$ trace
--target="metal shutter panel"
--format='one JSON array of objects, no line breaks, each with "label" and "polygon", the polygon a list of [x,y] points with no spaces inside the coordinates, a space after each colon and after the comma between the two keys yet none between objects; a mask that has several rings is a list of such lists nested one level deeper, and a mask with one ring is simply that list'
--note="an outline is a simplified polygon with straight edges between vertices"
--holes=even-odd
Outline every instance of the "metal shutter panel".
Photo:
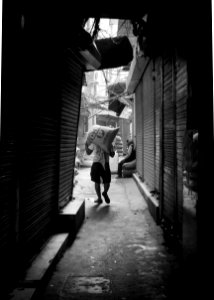
[{"label": "metal shutter panel", "polygon": [[139,84],[136,90],[136,112],[135,110],[136,118],[136,165],[137,171],[142,180],[143,178],[143,119],[142,114],[143,116],[142,103],[142,84]]},{"label": "metal shutter panel", "polygon": [[74,169],[75,165],[76,143],[78,129],[79,117],[81,98],[81,89],[82,85],[83,71],[82,67],[77,60],[72,52],[66,52],[63,63],[62,95],[61,100],[61,115],[60,138],[60,167],[59,190],[59,207],[61,208],[67,204],[71,199],[73,189]]},{"label": "metal shutter panel", "polygon": [[34,117],[30,125],[28,122],[31,137],[26,139],[27,144],[25,145],[24,156],[22,160],[24,173],[23,173],[20,185],[20,230],[19,234],[21,250],[30,257],[33,253],[43,242],[48,235],[56,206],[57,180],[56,182],[57,166],[56,137],[56,121],[46,116]]},{"label": "metal shutter panel", "polygon": [[154,180],[155,176],[154,171],[155,167],[154,162],[154,147],[155,149],[154,140],[154,129],[155,131],[154,124],[154,87],[152,77],[152,61],[150,61],[149,65],[148,65],[143,77],[143,120],[144,124],[143,126],[144,130],[143,134],[144,140],[144,180],[153,191],[154,189]]},{"label": "metal shutter panel", "polygon": [[187,99],[188,95],[187,82],[187,67],[186,62],[178,58],[177,57],[175,66],[176,78],[175,76],[176,84],[176,141],[176,145],[177,167],[177,195],[178,215],[179,231],[181,235],[182,229],[183,204],[183,143],[187,120]]},{"label": "metal shutter panel", "polygon": [[9,137],[5,142],[1,144],[0,159],[0,184],[1,190],[0,213],[0,248],[1,258],[6,259],[7,255],[12,251],[11,247],[15,240],[13,240],[15,237],[14,232],[15,234],[15,218],[16,192],[15,194],[16,186],[16,143],[13,137]]},{"label": "metal shutter panel", "polygon": [[19,141],[20,147],[19,162],[20,168],[19,195],[20,199],[19,206],[19,243],[20,255],[23,261],[27,261],[33,257],[49,236],[53,228],[53,221],[56,216],[57,212],[58,178],[58,127],[58,98],[59,72],[59,53],[49,51],[49,48],[35,40],[30,28],[26,33],[25,46],[23,50],[24,63],[23,66],[23,101],[19,119],[21,123]]},{"label": "metal shutter panel", "polygon": [[173,82],[173,62],[171,56],[168,56],[163,58],[163,216],[168,222],[174,223],[174,217],[176,205],[176,201],[175,166],[175,116]]},{"label": "metal shutter panel", "polygon": [[162,85],[161,87],[162,79],[161,81],[162,75],[161,69],[162,67],[162,62],[161,58],[157,59],[156,58],[155,65],[155,98],[155,147],[155,188],[158,192],[160,189],[160,142],[160,138],[161,122],[160,124],[161,110],[162,90]]}]

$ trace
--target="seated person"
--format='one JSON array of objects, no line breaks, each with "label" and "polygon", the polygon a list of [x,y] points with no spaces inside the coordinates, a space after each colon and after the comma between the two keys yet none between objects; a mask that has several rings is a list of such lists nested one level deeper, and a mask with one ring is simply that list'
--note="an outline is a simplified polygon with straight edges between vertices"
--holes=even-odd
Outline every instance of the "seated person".
[{"label": "seated person", "polygon": [[122,158],[118,164],[118,176],[116,177],[121,178],[122,176],[122,168],[124,163],[130,162],[136,159],[136,151],[134,145],[134,143],[132,139],[128,139],[127,142],[128,151],[126,155]]}]

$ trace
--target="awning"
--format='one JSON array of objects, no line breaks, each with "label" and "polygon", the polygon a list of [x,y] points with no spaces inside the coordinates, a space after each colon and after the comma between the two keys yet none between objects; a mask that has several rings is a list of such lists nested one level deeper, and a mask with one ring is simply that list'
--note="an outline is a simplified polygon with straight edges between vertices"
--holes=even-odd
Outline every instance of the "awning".
[{"label": "awning", "polygon": [[[110,97],[108,109],[113,111],[117,113],[118,117],[121,114],[126,105],[120,101],[119,100],[120,95],[124,92],[126,87],[126,83],[124,82],[118,82],[118,83],[110,85],[108,87],[109,99]],[[113,98],[112,100],[110,99]],[[117,96],[119,97],[116,97]]]},{"label": "awning", "polygon": [[130,107],[132,104],[132,97],[131,99],[127,99],[126,96],[119,97],[116,99],[112,100],[111,104],[110,102],[109,105],[109,110],[111,110],[117,113],[118,116],[121,116],[121,113],[123,113],[125,108],[128,107]]},{"label": "awning", "polygon": [[82,28],[80,27],[78,32],[74,38],[74,44],[77,48],[80,56],[81,61],[85,66],[85,71],[89,71],[96,70],[101,66],[101,56],[97,48],[95,43],[94,43],[90,34]]},{"label": "awning", "polygon": [[74,44],[77,48],[82,62],[85,66],[85,71],[89,71],[100,70],[111,68],[115,68],[128,65],[132,61],[133,57],[133,49],[131,44],[127,36],[120,36],[112,38],[98,39],[100,40],[93,41],[91,35],[82,28],[78,28],[80,29],[74,38]]},{"label": "awning", "polygon": [[110,100],[108,109],[111,110],[115,112],[116,112],[117,116],[121,116],[120,115],[125,107],[126,105],[122,103],[117,99],[113,100]]},{"label": "awning", "polygon": [[131,44],[127,36],[119,36],[114,38],[100,39],[95,41],[96,46],[101,56],[101,64],[99,68],[98,67],[99,70],[111,68],[115,68],[127,65],[132,61],[133,57],[133,49]]}]

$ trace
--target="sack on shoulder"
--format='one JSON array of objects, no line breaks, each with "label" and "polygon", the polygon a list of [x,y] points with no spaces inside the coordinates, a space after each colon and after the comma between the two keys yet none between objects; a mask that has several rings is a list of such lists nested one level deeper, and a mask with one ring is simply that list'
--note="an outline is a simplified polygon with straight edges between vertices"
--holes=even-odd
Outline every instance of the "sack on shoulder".
[{"label": "sack on shoulder", "polygon": [[98,125],[94,125],[89,131],[87,135],[87,142],[89,146],[92,143],[101,147],[105,152],[110,153],[112,143],[119,130],[119,127],[115,128],[113,128],[105,126]]}]

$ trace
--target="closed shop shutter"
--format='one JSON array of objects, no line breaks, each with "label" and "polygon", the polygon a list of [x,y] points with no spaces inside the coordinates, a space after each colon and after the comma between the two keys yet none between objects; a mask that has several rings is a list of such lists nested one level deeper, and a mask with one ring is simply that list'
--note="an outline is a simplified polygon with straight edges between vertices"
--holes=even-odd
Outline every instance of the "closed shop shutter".
[{"label": "closed shop shutter", "polygon": [[154,95],[155,103],[155,187],[156,191],[160,191],[160,181],[159,183],[160,177],[160,135],[161,125],[160,121],[161,115],[161,108],[162,88],[161,84],[162,82],[162,71],[161,73],[162,66],[162,62],[161,58],[160,58],[156,60],[155,65],[155,97]]},{"label": "closed shop shutter", "polygon": [[155,126],[154,128],[155,123],[154,114],[154,86],[152,78],[153,61],[150,61],[149,65],[148,65],[143,77],[143,120],[144,124],[143,126],[144,130],[143,134],[144,138],[144,180],[147,183],[151,190],[154,190],[155,168],[154,154],[155,146],[155,138],[154,134]]},{"label": "closed shop shutter", "polygon": [[[8,38],[3,39],[5,47],[2,50],[2,71],[1,82],[0,119],[0,250],[1,278],[5,278],[7,272],[11,277],[10,263],[13,266],[15,240],[15,224],[16,222],[15,217],[16,205],[17,171],[17,126],[18,128],[17,115],[18,105],[17,97],[19,90],[19,84],[17,72],[19,65],[16,61],[19,56],[19,47],[15,48],[17,41],[16,39],[13,44],[8,44],[12,35],[5,34],[4,36]],[[10,24],[11,28],[16,28],[13,20],[9,15],[5,27],[5,33],[8,29],[7,25]]]},{"label": "closed shop shutter", "polygon": [[81,97],[81,89],[82,85],[83,71],[82,67],[77,60],[72,52],[69,52],[65,54],[63,66],[62,94],[61,101],[61,115],[60,138],[60,166],[59,189],[59,207],[61,208],[66,205],[71,198],[72,194],[73,187],[74,173],[75,159],[76,149],[76,143],[78,128],[79,117]]},{"label": "closed shop shutter", "polygon": [[1,72],[0,127],[0,238],[1,292],[1,296],[4,295],[3,290],[12,280],[14,273],[14,263],[16,258],[15,254],[16,236],[16,228],[17,182],[17,135],[19,123],[18,122],[18,111],[22,97],[20,97],[21,84],[23,79],[21,75],[22,66],[23,66],[21,58],[22,48],[22,41],[20,37],[21,31],[20,21],[17,16],[20,8],[18,4],[12,3],[14,4],[5,1],[3,5],[4,8],[2,13],[4,27],[2,29]]},{"label": "closed shop shutter", "polygon": [[34,40],[34,36],[29,30],[23,54],[25,64],[23,64],[23,100],[19,112],[19,122],[21,123],[19,133],[19,225],[18,236],[20,255],[23,261],[29,261],[38,251],[53,230],[53,221],[56,216],[57,212],[58,180],[58,122],[58,91],[57,87],[59,84],[59,54],[54,52],[49,52],[49,47],[45,47]]},{"label": "closed shop shutter", "polygon": [[186,130],[187,116],[187,98],[188,94],[187,81],[187,66],[186,61],[180,60],[182,59],[177,58],[175,67],[176,77],[176,135],[176,140],[177,172],[177,194],[178,216],[178,226],[179,232],[181,235],[182,229],[183,203],[183,145],[184,135]]},{"label": "closed shop shutter", "polygon": [[57,163],[56,140],[56,135],[57,131],[56,120],[44,115],[39,117],[34,116],[28,126],[30,137],[26,137],[26,142],[21,164],[23,168],[22,178],[20,184],[20,218],[19,238],[21,254],[24,260],[29,259],[42,244],[49,234],[51,225],[56,207],[57,183]]},{"label": "closed shop shutter", "polygon": [[0,263],[1,267],[0,271],[1,277],[1,296],[3,295],[4,300],[4,289],[7,289],[13,281],[15,274],[14,269],[17,257],[16,252],[16,228],[17,190],[17,141],[14,128],[9,128],[12,123],[12,119],[8,118],[8,114],[6,119],[2,116],[3,121],[1,126],[6,128],[7,134],[5,135],[2,129],[2,139],[0,143]]},{"label": "closed shop shutter", "polygon": [[16,180],[15,176],[16,172],[16,144],[14,138],[10,137],[8,140],[1,144],[0,159],[1,159],[0,164],[0,184],[1,190],[0,213],[0,244],[1,266],[2,266],[6,260],[7,265],[7,260],[6,258],[12,250],[15,240],[12,240],[15,238],[14,234],[15,228],[14,224],[15,222],[14,218],[16,197],[15,191],[16,185]]},{"label": "closed shop shutter", "polygon": [[141,81],[136,90],[136,98],[135,96],[136,102],[136,108],[135,112],[136,116],[136,168],[138,173],[142,180],[143,178],[143,119],[142,100],[143,102],[142,95],[142,83]]},{"label": "closed shop shutter", "polygon": [[175,109],[173,85],[173,63],[171,55],[163,58],[163,216],[165,220],[171,222],[169,223],[174,223],[174,219],[176,206],[176,193],[175,174],[176,176],[175,167],[175,137]]}]

